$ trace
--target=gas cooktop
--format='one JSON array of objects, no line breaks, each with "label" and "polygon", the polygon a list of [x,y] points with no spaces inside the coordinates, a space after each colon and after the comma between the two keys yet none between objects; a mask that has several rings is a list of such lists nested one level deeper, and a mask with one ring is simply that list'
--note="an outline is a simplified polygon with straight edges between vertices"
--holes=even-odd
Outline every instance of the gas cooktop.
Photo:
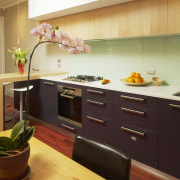
[{"label": "gas cooktop", "polygon": [[62,80],[65,80],[79,82],[87,82],[98,81],[103,79],[103,77],[99,76],[85,75],[78,75],[74,76],[69,76],[66,78]]}]

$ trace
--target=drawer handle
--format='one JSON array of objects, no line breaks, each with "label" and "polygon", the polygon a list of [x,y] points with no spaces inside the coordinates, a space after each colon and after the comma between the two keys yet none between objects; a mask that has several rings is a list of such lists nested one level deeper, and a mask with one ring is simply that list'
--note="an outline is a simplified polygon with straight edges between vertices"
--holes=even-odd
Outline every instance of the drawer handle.
[{"label": "drawer handle", "polygon": [[145,114],[145,112],[138,111],[126,108],[122,107],[121,106],[121,110],[132,113],[142,115],[144,116]]},{"label": "drawer handle", "polygon": [[173,108],[177,108],[180,109],[180,105],[170,104],[168,105]]},{"label": "drawer handle", "polygon": [[145,136],[145,133],[134,130],[121,126],[121,129],[125,130],[125,131],[133,133],[141,136]]},{"label": "drawer handle", "polygon": [[49,82],[44,82],[45,85],[49,85],[54,86],[56,84]]},{"label": "drawer handle", "polygon": [[87,116],[88,119],[99,123],[104,124],[106,122],[104,121],[90,116]]},{"label": "drawer handle", "polygon": [[89,89],[87,89],[88,92],[98,94],[104,94],[104,92],[100,91],[93,90]]},{"label": "drawer handle", "polygon": [[88,103],[94,104],[102,106],[104,106],[104,103],[99,102],[90,100],[87,100]]},{"label": "drawer handle", "polygon": [[70,99],[74,99],[74,96],[70,96],[65,94],[60,94],[60,96],[65,97]]},{"label": "drawer handle", "polygon": [[120,95],[121,98],[133,100],[139,101],[143,102],[141,101],[145,101],[145,99],[141,98],[132,97],[130,96]]},{"label": "drawer handle", "polygon": [[67,125],[63,124],[60,125],[65,128],[74,132],[75,132],[75,128],[73,128]]}]

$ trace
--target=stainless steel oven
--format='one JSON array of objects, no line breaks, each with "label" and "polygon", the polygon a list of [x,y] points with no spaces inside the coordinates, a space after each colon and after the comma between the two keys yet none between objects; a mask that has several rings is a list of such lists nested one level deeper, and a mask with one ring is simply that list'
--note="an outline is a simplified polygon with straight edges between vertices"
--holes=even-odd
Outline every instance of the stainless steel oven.
[{"label": "stainless steel oven", "polygon": [[82,127],[82,102],[81,93],[81,89],[70,87],[58,85],[58,119],[60,119],[61,120],[77,126],[80,127]]}]

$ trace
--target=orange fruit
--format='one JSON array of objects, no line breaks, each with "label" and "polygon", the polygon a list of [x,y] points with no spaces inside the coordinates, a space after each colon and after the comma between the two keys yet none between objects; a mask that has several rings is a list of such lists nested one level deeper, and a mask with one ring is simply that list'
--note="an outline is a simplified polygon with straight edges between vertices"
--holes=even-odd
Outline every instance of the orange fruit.
[{"label": "orange fruit", "polygon": [[128,82],[132,83],[136,83],[135,82],[134,78],[130,77],[128,80]]},{"label": "orange fruit", "polygon": [[136,72],[132,72],[131,75],[132,78],[134,78],[136,74]]},{"label": "orange fruit", "polygon": [[141,74],[140,73],[136,73],[134,77],[136,78],[140,78],[141,76]]},{"label": "orange fruit", "polygon": [[130,78],[132,77],[127,77],[126,80],[126,82],[129,82],[129,78]]},{"label": "orange fruit", "polygon": [[144,78],[141,77],[140,80],[141,78],[141,83],[145,82],[144,81]]},{"label": "orange fruit", "polygon": [[141,83],[141,78],[134,78],[136,84],[137,83]]},{"label": "orange fruit", "polygon": [[103,84],[109,83],[111,81],[107,79],[104,79],[100,82]]}]

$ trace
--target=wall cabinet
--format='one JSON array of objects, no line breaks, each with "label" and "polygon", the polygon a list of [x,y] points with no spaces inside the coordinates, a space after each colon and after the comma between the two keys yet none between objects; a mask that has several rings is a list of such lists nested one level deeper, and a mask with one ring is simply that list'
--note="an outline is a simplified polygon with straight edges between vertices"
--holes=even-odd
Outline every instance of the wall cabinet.
[{"label": "wall cabinet", "polygon": [[111,133],[112,135],[112,129],[113,109],[113,93],[110,91],[105,90],[101,89],[88,87],[83,92],[82,112],[84,113],[82,114],[83,120],[83,130],[82,134],[87,137],[93,139],[106,143],[111,144],[112,138]]},{"label": "wall cabinet", "polygon": [[73,36],[81,36],[84,40],[95,39],[120,38],[123,37],[151,36],[154,35],[163,35],[175,33],[180,33],[179,11],[180,4],[179,0],[157,0],[159,1],[151,0],[135,0],[127,3],[119,4],[79,13],[58,18],[41,21],[55,25],[59,25],[64,30],[68,33]]},{"label": "wall cabinet", "polygon": [[159,144],[159,148],[158,146],[159,152],[159,169],[170,174],[179,178],[180,178],[179,164],[180,160],[180,129],[179,131],[180,125],[180,101],[174,101],[162,99],[159,100],[158,111],[158,115],[159,119],[158,123],[159,131],[158,129]]},{"label": "wall cabinet", "polygon": [[180,33],[180,20],[179,22],[180,16],[179,10],[180,8],[180,1],[178,0],[168,0],[168,32],[169,34]]},{"label": "wall cabinet", "polygon": [[113,140],[114,146],[121,150],[127,154],[131,157],[137,160],[147,164],[153,167],[158,168],[158,162],[157,139],[157,102],[156,98],[138,95],[126,93],[116,92],[114,99],[114,116],[113,123]]}]

